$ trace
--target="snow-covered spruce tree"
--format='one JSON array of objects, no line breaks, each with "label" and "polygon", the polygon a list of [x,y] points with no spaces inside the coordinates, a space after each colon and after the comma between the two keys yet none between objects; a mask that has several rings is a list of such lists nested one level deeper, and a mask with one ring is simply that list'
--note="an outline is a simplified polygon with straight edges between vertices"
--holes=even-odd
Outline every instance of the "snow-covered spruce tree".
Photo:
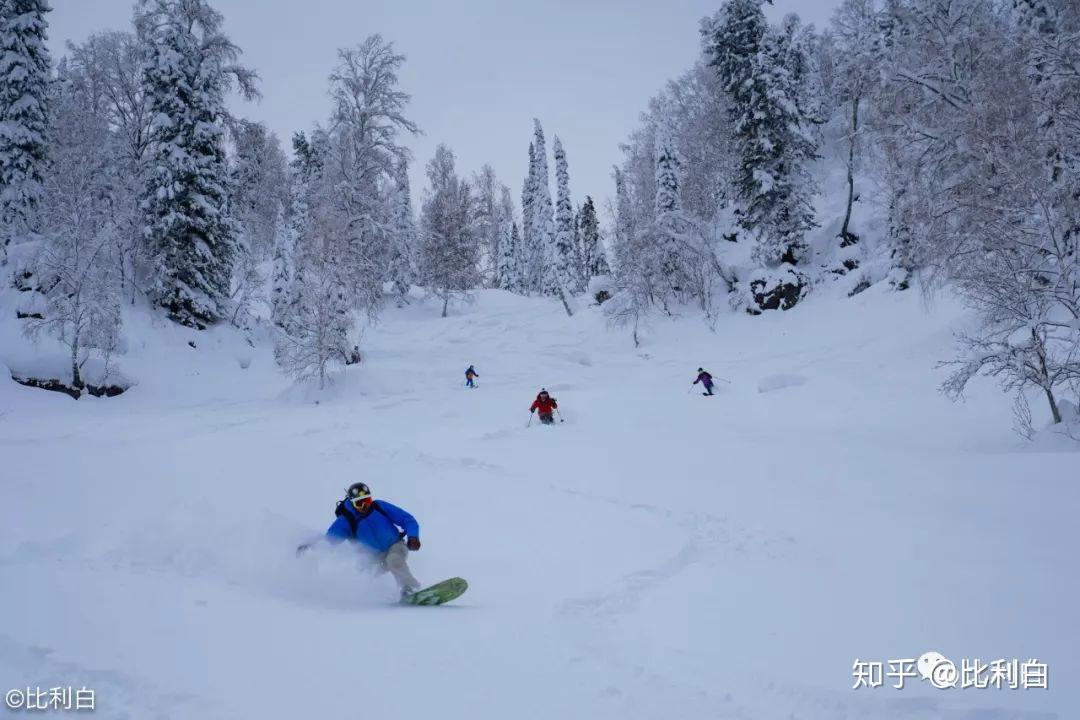
[{"label": "snow-covered spruce tree", "polygon": [[495,275],[496,287],[516,293],[523,293],[523,284],[521,261],[521,238],[515,220],[513,202],[509,188],[503,185],[500,191],[500,199],[498,209],[499,241],[497,246],[498,254],[496,261]]},{"label": "snow-covered spruce tree", "polygon": [[545,286],[546,294],[552,294],[560,298],[568,315],[573,315],[568,300],[568,296],[577,284],[574,279],[575,248],[573,223],[574,217],[572,202],[570,197],[568,165],[565,152],[559,138],[555,135],[553,148],[556,167],[557,201],[555,212],[555,232],[553,236],[550,256],[546,267]]},{"label": "snow-covered spruce tree", "polygon": [[144,236],[154,258],[155,279],[149,292],[155,303],[166,309],[171,320],[200,330],[226,316],[238,232],[228,208],[228,172],[224,145],[225,95],[233,85],[248,97],[255,97],[255,74],[235,64],[240,52],[222,32],[223,17],[204,0],[139,0],[135,23],[145,52],[142,81],[152,119],[149,158],[153,168],[143,195]]},{"label": "snow-covered spruce tree", "polygon": [[575,287],[575,292],[582,292],[586,289],[588,281],[588,274],[586,270],[586,263],[581,236],[581,205],[578,205],[573,214],[573,220],[572,224],[573,230],[572,236],[573,250],[574,249],[572,274]]},{"label": "snow-covered spruce tree", "polygon": [[271,295],[278,302],[273,307],[273,322],[280,332],[289,333],[291,329],[291,318],[301,310],[302,289],[305,285],[304,274],[304,261],[311,265],[310,255],[306,247],[312,240],[312,195],[326,156],[322,132],[316,132],[311,140],[302,132],[296,132],[292,139],[293,157],[289,165],[289,203],[285,217],[286,226],[282,229],[279,238],[288,270],[288,282],[283,285],[283,296]]},{"label": "snow-covered spruce tree", "polygon": [[500,244],[498,275],[501,289],[520,294],[524,294],[521,248],[522,241],[517,222],[512,219],[509,223],[504,225],[504,237]]},{"label": "snow-covered spruce tree", "polygon": [[87,362],[94,356],[103,361],[107,375],[109,360],[118,343],[121,325],[119,276],[111,208],[116,199],[117,147],[104,120],[95,114],[85,98],[73,90],[70,83],[63,80],[57,83],[50,128],[52,161],[43,178],[43,194],[39,205],[42,241],[32,268],[42,285],[45,307],[26,318],[24,329],[31,338],[47,334],[60,341],[68,349],[72,388],[79,393],[87,386],[81,372]]},{"label": "snow-covered spruce tree", "polygon": [[534,292],[539,288],[537,279],[539,270],[534,263],[537,257],[535,240],[533,236],[533,215],[535,203],[536,187],[536,153],[534,143],[530,142],[528,154],[528,166],[522,192],[522,235],[520,249],[522,273],[522,292],[527,295]]},{"label": "snow-covered spruce tree", "polygon": [[615,241],[617,258],[621,254],[632,238],[636,233],[636,228],[634,220],[634,214],[624,175],[619,167],[615,165],[613,172],[616,194],[614,213],[615,217]]},{"label": "snow-covered spruce tree", "polygon": [[680,194],[682,163],[675,145],[668,117],[657,122],[655,145],[655,232],[660,262],[660,272],[669,291],[678,299],[683,295],[689,270],[685,265],[694,261],[685,257],[678,239],[685,223],[681,214],[682,206]]},{"label": "snow-covered spruce tree", "polygon": [[42,197],[42,182],[47,160],[48,90],[51,59],[46,45],[47,22],[44,15],[51,10],[47,0],[1,0],[0,5],[0,265],[7,264],[7,245],[35,230],[37,209]]},{"label": "snow-covered spruce tree", "polygon": [[531,243],[529,263],[533,274],[533,289],[540,293],[554,296],[558,294],[556,280],[549,270],[554,258],[554,210],[550,192],[550,185],[544,133],[539,121],[534,119],[534,169],[532,206],[529,221],[531,228]]},{"label": "snow-covered spruce tree", "polygon": [[421,214],[421,237],[419,259],[420,277],[426,289],[442,301],[442,316],[447,317],[450,301],[470,298],[470,292],[480,284],[479,251],[473,218],[474,200],[469,183],[460,179],[456,173],[454,153],[446,146],[440,144],[427,167],[429,183]]},{"label": "snow-covered spruce tree", "polygon": [[594,202],[591,196],[587,196],[580,212],[580,233],[586,285],[593,277],[609,275],[610,271],[605,251],[600,236],[599,222],[596,211]]},{"label": "snow-covered spruce tree", "polygon": [[815,225],[810,201],[815,188],[806,166],[816,155],[816,146],[802,102],[808,62],[801,49],[798,21],[788,19],[781,30],[769,29],[761,9],[762,0],[729,0],[711,21],[703,27],[705,51],[720,77],[728,96],[741,159],[736,185],[739,197],[739,225],[758,239],[753,256],[766,269],[750,281],[750,291],[758,309],[790,309],[806,291],[806,280],[796,269],[806,250],[804,235]]},{"label": "snow-covered spruce tree", "polygon": [[397,163],[392,191],[392,222],[389,277],[397,293],[399,305],[407,304],[409,291],[415,278],[414,249],[416,245],[416,233],[411,200],[407,160],[403,158]]},{"label": "snow-covered spruce tree", "polygon": [[271,320],[275,326],[283,328],[292,288],[297,235],[294,232],[294,226],[282,207],[275,223],[273,265],[271,283]]}]

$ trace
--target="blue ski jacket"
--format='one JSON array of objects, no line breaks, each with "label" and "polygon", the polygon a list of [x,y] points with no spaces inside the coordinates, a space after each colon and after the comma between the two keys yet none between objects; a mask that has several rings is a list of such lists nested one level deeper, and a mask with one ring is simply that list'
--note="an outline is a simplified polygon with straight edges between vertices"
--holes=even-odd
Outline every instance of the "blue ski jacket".
[{"label": "blue ski jacket", "polygon": [[356,533],[352,533],[349,519],[344,516],[336,517],[325,534],[329,542],[336,544],[346,540],[354,540],[377,552],[384,552],[401,539],[399,528],[409,537],[419,537],[419,526],[417,520],[406,511],[384,500],[375,500],[383,512],[373,508],[366,517],[361,517],[349,501],[342,504],[342,509],[356,520]]}]

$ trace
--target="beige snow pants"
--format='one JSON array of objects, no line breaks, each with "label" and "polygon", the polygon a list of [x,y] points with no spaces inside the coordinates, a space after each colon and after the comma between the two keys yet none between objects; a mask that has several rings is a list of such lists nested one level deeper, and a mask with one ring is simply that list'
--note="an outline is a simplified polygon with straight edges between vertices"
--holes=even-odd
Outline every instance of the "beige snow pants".
[{"label": "beige snow pants", "polygon": [[392,574],[402,592],[412,592],[421,588],[420,583],[411,572],[407,564],[408,550],[406,544],[403,540],[395,543],[386,551],[381,560],[382,569]]}]

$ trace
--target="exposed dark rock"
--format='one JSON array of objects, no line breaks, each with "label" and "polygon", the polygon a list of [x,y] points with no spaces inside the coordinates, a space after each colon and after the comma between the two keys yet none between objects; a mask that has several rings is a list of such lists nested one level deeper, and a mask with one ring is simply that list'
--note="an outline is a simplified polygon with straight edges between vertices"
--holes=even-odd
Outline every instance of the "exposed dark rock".
[{"label": "exposed dark rock", "polygon": [[788,310],[795,306],[803,296],[806,286],[800,282],[787,282],[777,283],[767,290],[770,284],[763,280],[753,280],[750,284],[751,291],[757,306],[760,310]]},{"label": "exposed dark rock", "polygon": [[864,279],[859,282],[848,294],[848,297],[852,297],[862,292],[870,287],[870,283]]},{"label": "exposed dark rock", "polygon": [[25,386],[38,388],[63,393],[77,400],[84,392],[96,397],[114,397],[123,393],[128,388],[116,385],[97,385],[87,384],[81,389],[64,383],[58,379],[44,379],[21,377],[12,373],[12,379]]}]

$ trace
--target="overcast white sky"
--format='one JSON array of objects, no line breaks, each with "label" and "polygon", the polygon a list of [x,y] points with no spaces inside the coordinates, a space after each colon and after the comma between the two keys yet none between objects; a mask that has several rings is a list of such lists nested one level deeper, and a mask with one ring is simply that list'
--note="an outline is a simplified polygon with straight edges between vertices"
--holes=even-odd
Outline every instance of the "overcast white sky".
[{"label": "overcast white sky", "polygon": [[[294,130],[306,130],[329,114],[326,79],[336,60],[336,48],[358,44],[366,35],[379,32],[408,57],[401,76],[401,87],[414,96],[409,113],[425,133],[407,143],[414,153],[412,177],[414,202],[419,201],[424,183],[423,167],[440,141],[448,144],[457,154],[459,171],[466,175],[488,162],[519,201],[534,117],[541,118],[550,145],[553,134],[560,135],[567,152],[575,204],[591,193],[599,202],[613,193],[610,169],[620,158],[617,144],[627,136],[647,102],[663,83],[688,68],[699,53],[699,19],[716,11],[721,0],[446,0],[211,0],[224,15],[226,32],[244,51],[243,61],[261,74],[262,101],[235,104],[237,114],[266,122],[287,147]],[[58,58],[68,40],[78,42],[98,30],[129,29],[133,0],[51,0],[50,45]],[[774,21],[793,11],[822,28],[839,0],[777,0],[765,10]]]}]

